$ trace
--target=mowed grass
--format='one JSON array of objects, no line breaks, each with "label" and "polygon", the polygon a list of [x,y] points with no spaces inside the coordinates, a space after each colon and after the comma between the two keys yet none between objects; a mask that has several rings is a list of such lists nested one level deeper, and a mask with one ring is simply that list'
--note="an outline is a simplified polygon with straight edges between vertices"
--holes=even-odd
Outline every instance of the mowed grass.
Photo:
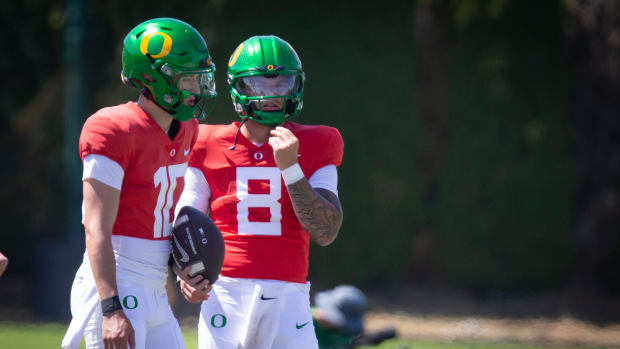
[{"label": "mowed grass", "polygon": [[471,343],[444,343],[428,342],[414,341],[393,340],[387,341],[378,346],[368,346],[358,348],[360,349],[439,349],[596,349],[603,349],[598,347],[570,346],[545,346],[525,344],[521,344]]},{"label": "mowed grass", "polygon": [[[0,322],[0,348],[5,349],[56,349],[60,348],[61,341],[67,326],[63,324],[57,324],[53,323],[45,324],[6,323]],[[470,349],[541,349],[545,348],[562,349],[594,349],[594,347],[566,347],[556,346],[550,347],[522,344],[494,344],[472,343],[439,343],[397,340],[383,342],[380,346],[368,347],[362,347],[366,349],[372,348],[383,349]],[[183,332],[186,345],[188,349],[192,349],[197,348],[197,336],[195,328],[183,328]],[[85,348],[83,342],[79,348]]]},{"label": "mowed grass", "polygon": [[[59,349],[64,335],[68,325],[53,323],[38,324],[26,323],[6,323],[0,322],[0,349]],[[183,332],[185,343],[188,348],[197,348],[197,336],[195,329],[183,328]],[[85,348],[83,340],[79,349]]]}]

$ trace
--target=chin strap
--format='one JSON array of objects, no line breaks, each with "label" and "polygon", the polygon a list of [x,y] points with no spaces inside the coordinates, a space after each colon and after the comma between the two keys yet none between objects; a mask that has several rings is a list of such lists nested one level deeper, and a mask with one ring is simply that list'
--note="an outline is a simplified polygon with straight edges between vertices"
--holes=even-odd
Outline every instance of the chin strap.
[{"label": "chin strap", "polygon": [[247,118],[243,118],[241,122],[239,127],[236,133],[234,138],[233,145],[232,145],[227,149],[232,150],[234,150],[236,146],[237,141],[239,133],[240,133],[241,128],[243,125],[248,119]]}]

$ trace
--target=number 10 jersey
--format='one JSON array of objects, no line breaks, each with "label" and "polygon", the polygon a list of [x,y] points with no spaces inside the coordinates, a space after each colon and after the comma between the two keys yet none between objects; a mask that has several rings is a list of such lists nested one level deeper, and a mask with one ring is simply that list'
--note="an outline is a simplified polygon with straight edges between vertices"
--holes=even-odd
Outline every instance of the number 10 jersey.
[{"label": "number 10 jersey", "polygon": [[79,150],[82,160],[91,154],[102,155],[118,164],[124,173],[117,216],[113,229],[113,234],[151,240],[169,240],[175,206],[183,189],[184,177],[191,148],[196,141],[198,124],[197,120],[182,122],[179,131],[172,141],[159,125],[134,102],[129,102],[121,105],[101,109],[87,119],[83,127],[79,143]]}]

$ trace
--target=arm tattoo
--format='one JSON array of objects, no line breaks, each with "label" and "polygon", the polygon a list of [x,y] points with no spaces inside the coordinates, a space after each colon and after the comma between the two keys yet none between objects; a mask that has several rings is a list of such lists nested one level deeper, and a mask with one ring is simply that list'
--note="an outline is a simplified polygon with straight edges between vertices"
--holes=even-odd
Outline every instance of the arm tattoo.
[{"label": "arm tattoo", "polygon": [[286,186],[293,205],[296,215],[302,226],[316,243],[322,246],[328,245],[334,241],[342,223],[343,215],[341,205],[336,195],[328,190],[319,188],[313,189],[305,178]]}]

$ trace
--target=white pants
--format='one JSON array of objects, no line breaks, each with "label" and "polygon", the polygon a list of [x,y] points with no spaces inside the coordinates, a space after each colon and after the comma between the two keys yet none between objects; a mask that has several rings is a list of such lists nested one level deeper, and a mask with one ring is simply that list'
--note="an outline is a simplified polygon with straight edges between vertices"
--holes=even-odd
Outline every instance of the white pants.
[{"label": "white pants", "polygon": [[270,280],[248,279],[220,277],[213,286],[210,298],[202,303],[199,324],[199,349],[235,349],[239,348],[250,349],[285,349],[289,348],[308,349],[319,349],[312,320],[309,297],[309,283],[303,284]]},{"label": "white pants", "polygon": [[[130,321],[134,330],[137,349],[185,349],[182,333],[169,305],[165,287],[169,241],[150,241],[125,237],[113,236],[113,243],[116,260],[117,285],[119,296],[124,312]],[[71,307],[73,318],[62,344],[62,348],[77,348],[83,335],[87,349],[103,349],[102,332],[102,314],[98,295],[87,254],[75,277],[71,293]],[[156,263],[154,268],[150,263]]]}]

